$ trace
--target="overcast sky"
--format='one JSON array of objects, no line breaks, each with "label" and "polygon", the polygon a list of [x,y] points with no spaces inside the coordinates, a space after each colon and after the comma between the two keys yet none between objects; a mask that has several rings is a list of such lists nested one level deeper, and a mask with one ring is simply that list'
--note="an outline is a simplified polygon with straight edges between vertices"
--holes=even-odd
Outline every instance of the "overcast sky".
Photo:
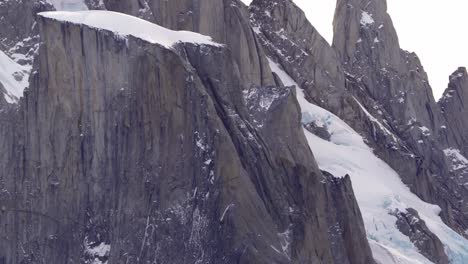
[{"label": "overcast sky", "polygon": [[[468,0],[446,0],[442,1],[432,0],[387,0],[390,12],[399,36],[401,48],[416,52],[419,56],[428,74],[436,99],[440,97],[447,86],[449,75],[455,71],[458,66],[468,66]],[[302,8],[311,22],[330,43],[332,39],[332,23],[336,0],[293,0],[296,4]],[[248,4],[251,0],[242,0]]]}]

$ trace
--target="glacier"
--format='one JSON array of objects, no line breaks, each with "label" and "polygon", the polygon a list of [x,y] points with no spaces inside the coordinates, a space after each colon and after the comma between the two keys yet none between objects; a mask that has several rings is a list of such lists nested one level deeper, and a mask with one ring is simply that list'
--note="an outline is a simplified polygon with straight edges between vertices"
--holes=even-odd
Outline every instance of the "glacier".
[{"label": "glacier", "polygon": [[349,175],[353,185],[353,189],[363,217],[367,235],[375,260],[380,264],[423,264],[432,263],[420,253],[407,236],[401,233],[396,226],[397,218],[391,213],[397,210],[403,212],[410,208],[417,210],[421,218],[432,232],[440,238],[451,263],[456,264],[468,264],[468,241],[448,227],[439,216],[440,209],[438,206],[426,203],[414,194],[410,190],[401,180],[400,176],[387,164],[376,156],[371,148],[365,144],[364,139],[348,125],[332,113],[307,101],[303,91],[297,84],[277,63],[269,59],[271,69],[279,76],[285,86],[295,86],[297,97],[302,113],[302,122],[305,124],[313,122],[318,126],[325,128],[331,135],[330,141],[325,140],[304,129],[307,140],[321,170],[326,171],[338,177]]}]

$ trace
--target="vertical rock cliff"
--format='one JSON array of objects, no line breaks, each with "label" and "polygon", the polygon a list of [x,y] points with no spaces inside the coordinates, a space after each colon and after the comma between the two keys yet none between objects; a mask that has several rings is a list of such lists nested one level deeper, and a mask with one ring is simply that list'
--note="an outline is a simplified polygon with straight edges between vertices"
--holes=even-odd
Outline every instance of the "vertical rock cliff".
[{"label": "vertical rock cliff", "polygon": [[[335,38],[331,48],[307,20],[303,12],[291,0],[277,0],[271,1],[255,0],[250,7],[252,24],[269,57],[281,66],[303,91],[308,101],[334,113],[360,134],[376,155],[392,167],[407,186],[423,200],[441,206],[443,220],[461,235],[465,235],[466,223],[466,206],[463,198],[467,193],[463,186],[465,177],[462,170],[453,171],[450,159],[454,155],[447,146],[452,137],[451,130],[434,99],[425,73],[416,55],[401,50],[385,1],[338,1],[334,20]],[[399,233],[406,235],[425,257],[436,263],[444,263],[447,259],[438,238],[422,225],[411,227],[412,233],[399,227]],[[303,122],[306,129],[321,138],[333,142],[334,124],[329,115],[310,111],[303,108]],[[426,238],[414,236],[422,232],[428,234]],[[370,240],[375,241],[371,230],[368,235]],[[433,254],[433,248],[438,248],[438,255]],[[331,161],[319,159],[319,163]],[[405,207],[405,212],[414,209]],[[398,215],[389,210],[389,214]],[[335,161],[340,164],[347,162]]]},{"label": "vertical rock cliff", "polygon": [[[416,55],[402,50],[384,0],[338,0],[334,22],[335,36],[332,45],[327,43],[292,0],[254,0],[248,8],[240,0],[87,0],[72,2],[85,9],[102,11],[36,13],[55,9],[52,5],[40,0],[11,0],[0,3],[0,95],[0,264],[71,263],[227,263],[413,264],[418,263],[462,264],[468,262],[468,242],[464,237],[468,228],[468,165],[467,72],[462,67],[453,74],[443,98],[436,104],[425,72]],[[52,1],[56,8],[64,7],[63,1]]]},{"label": "vertical rock cliff", "polygon": [[418,196],[427,201],[438,204],[443,210],[442,214],[445,221],[462,234],[467,227],[468,221],[466,207],[463,197],[467,194],[467,190],[451,177],[451,171],[445,159],[443,138],[446,132],[445,119],[441,113],[435,101],[424,70],[416,55],[401,50],[395,30],[388,14],[386,0],[363,1],[343,0],[337,2],[334,24],[334,39],[333,44],[346,70],[353,76],[359,87],[366,90],[371,98],[375,99],[389,115],[386,122],[400,139],[405,143],[414,159],[410,169],[404,165],[402,170],[397,163],[392,163],[404,180]]},{"label": "vertical rock cliff", "polygon": [[[29,88],[18,106],[14,122],[2,135],[2,144],[10,151],[1,164],[8,168],[2,171],[2,222],[1,258],[4,263],[144,263],[148,262],[179,263],[357,263],[373,261],[349,181],[334,180],[334,184],[326,185],[325,177],[319,170],[302,131],[298,106],[293,90],[274,78],[269,67],[264,69],[271,77],[253,78],[242,73],[239,63],[242,56],[228,45],[179,41],[169,45],[135,36],[123,36],[92,24],[81,24],[65,18],[71,13],[57,13],[65,16],[46,15],[39,17],[41,45]],[[96,13],[98,21],[118,19],[144,28],[149,22],[114,13]],[[331,218],[344,234],[329,229]],[[94,21],[91,14],[82,13],[90,21]],[[204,38],[200,35],[189,35],[195,39]],[[177,34],[167,29],[163,34]]]},{"label": "vertical rock cliff", "polygon": [[450,130],[452,138],[446,139],[453,146],[457,146],[464,156],[468,156],[468,133],[466,132],[468,127],[468,120],[467,116],[468,110],[468,75],[465,67],[461,67],[452,74],[449,79],[450,81],[448,86],[439,102],[438,102],[447,121],[447,128]]}]

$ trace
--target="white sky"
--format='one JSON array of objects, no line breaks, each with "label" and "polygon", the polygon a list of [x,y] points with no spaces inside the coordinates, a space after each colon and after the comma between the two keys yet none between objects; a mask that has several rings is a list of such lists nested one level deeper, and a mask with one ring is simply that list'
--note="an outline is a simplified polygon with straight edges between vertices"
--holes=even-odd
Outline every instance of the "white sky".
[{"label": "white sky", "polygon": [[[403,49],[416,52],[419,56],[429,77],[436,99],[440,97],[447,86],[449,75],[455,71],[459,66],[468,66],[468,0],[446,0],[442,1],[432,0],[387,0],[390,12],[400,39],[400,44]],[[336,1],[332,0],[293,0],[297,5],[302,8],[311,22],[330,43],[333,35],[332,28],[332,23]],[[248,5],[252,0],[243,0]]]}]

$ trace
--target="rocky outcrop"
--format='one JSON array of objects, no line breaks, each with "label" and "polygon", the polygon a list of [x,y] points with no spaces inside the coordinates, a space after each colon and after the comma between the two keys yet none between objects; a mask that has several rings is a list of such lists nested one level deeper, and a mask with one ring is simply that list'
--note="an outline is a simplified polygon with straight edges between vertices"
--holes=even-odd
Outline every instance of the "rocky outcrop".
[{"label": "rocky outcrop", "polygon": [[370,97],[376,100],[390,116],[387,121],[400,137],[418,152],[424,152],[424,146],[419,146],[419,140],[426,141],[433,141],[437,139],[442,121],[427,80],[427,76],[416,55],[401,50],[399,45],[397,36],[391,20],[388,14],[385,0],[362,1],[354,0],[343,0],[338,2],[334,22],[334,36],[333,44],[347,72],[368,92]]},{"label": "rocky outcrop", "polygon": [[[308,100],[334,113],[351,126],[368,140],[368,144],[382,157],[388,157],[384,160],[399,164],[416,164],[412,154],[404,142],[394,135],[393,129],[386,120],[391,120],[390,114],[376,101],[369,95],[364,85],[353,75],[345,71],[338,56],[331,46],[325,41],[308,21],[302,11],[290,0],[277,0],[273,1],[257,0],[252,2],[250,9],[252,14],[251,21],[269,57],[279,63],[292,78],[299,84],[306,94]],[[408,172],[409,166],[401,170]],[[402,150],[403,155],[395,150]]]},{"label": "rocky outcrop", "polygon": [[410,166],[403,165],[404,169],[400,167],[402,163],[393,161],[401,159],[382,157],[399,172],[404,181],[410,186],[411,190],[423,199],[429,202],[438,204],[443,210],[442,215],[446,222],[462,234],[467,227],[468,221],[466,207],[463,196],[467,194],[466,190],[455,181],[450,169],[446,163],[443,151],[445,147],[441,140],[444,136],[444,125],[445,121],[435,101],[425,73],[417,56],[400,49],[396,33],[387,11],[386,0],[361,1],[355,0],[340,0],[337,4],[334,23],[335,36],[333,45],[343,63],[345,69],[368,93],[389,115],[385,121],[406,146],[400,156],[409,155],[415,159]]},{"label": "rocky outcrop", "polygon": [[[336,37],[331,48],[307,20],[303,12],[290,0],[255,0],[250,7],[252,24],[268,56],[282,67],[304,90],[309,101],[334,113],[362,135],[373,149],[375,154],[391,166],[402,178],[412,191],[425,200],[443,207],[442,215],[445,221],[460,234],[464,234],[467,222],[465,205],[462,197],[467,194],[463,187],[464,177],[459,173],[453,173],[444,153],[445,145],[441,140],[446,132],[444,128],[445,121],[434,99],[424,71],[416,55],[400,49],[396,33],[386,9],[386,1],[338,1],[334,24]],[[326,140],[330,135],[310,124],[306,129]]]},{"label": "rocky outcrop", "polygon": [[348,110],[343,108],[344,89],[345,78],[341,64],[337,57],[335,52],[326,41],[308,21],[302,10],[289,0],[276,0],[272,1],[258,0],[254,0],[249,8],[252,14],[251,19],[252,24],[262,44],[267,52],[270,59],[277,61],[296,81],[308,94],[310,99],[317,104],[322,106],[326,105],[337,112],[344,112]]},{"label": "rocky outcrop", "polygon": [[447,133],[449,145],[458,147],[461,152],[466,156],[468,156],[468,133],[466,132],[468,128],[468,76],[466,68],[458,68],[450,77],[450,82],[442,97],[438,103],[446,120],[447,124],[445,128],[451,131]]},{"label": "rocky outcrop", "polygon": [[[309,101],[334,113],[362,135],[374,152],[400,174],[403,180],[418,196],[441,207],[444,220],[460,234],[468,228],[465,185],[468,181],[468,165],[465,134],[466,70],[461,69],[455,73],[443,100],[436,105],[425,74],[416,55],[401,50],[384,1],[338,0],[334,43],[331,47],[307,20],[303,12],[290,0],[254,0],[248,10],[239,0],[128,0],[84,0],[90,9],[107,9],[134,15],[171,29],[193,31],[208,35],[224,46],[188,43],[166,47],[135,37],[124,37],[105,30],[42,18],[34,25],[33,13],[51,7],[41,1],[11,1],[2,3],[12,14],[0,13],[5,19],[0,20],[1,49],[30,58],[37,50],[39,27],[42,42],[29,89],[19,105],[10,104],[0,97],[0,263],[292,263],[374,263],[349,176],[340,179],[319,170],[302,130],[300,111],[294,88],[284,86],[279,71],[273,74],[269,65],[277,64],[300,85]],[[394,213],[397,226],[426,257],[436,263],[448,263],[441,243],[413,209]],[[327,141],[333,136],[324,126],[310,121],[303,127]],[[25,9],[32,16],[22,20],[13,14]],[[23,38],[31,42],[18,49],[17,45]]]},{"label": "rocky outcrop", "polygon": [[[427,80],[427,76],[419,60],[415,54],[411,54],[400,49],[397,35],[387,11],[386,0],[365,1],[353,0],[340,0],[337,4],[337,8],[334,21],[334,36],[333,45],[345,67],[346,71],[354,75],[364,84],[371,96],[379,102],[394,118],[392,125],[400,132],[407,129],[408,124],[416,123],[429,129],[431,133],[437,136],[442,120]],[[414,137],[416,132],[408,132]]]},{"label": "rocky outcrop", "polygon": [[38,28],[35,22],[35,15],[39,12],[53,10],[52,5],[40,0],[13,0],[9,1],[2,1],[0,4],[0,50],[4,52],[18,62],[22,64],[32,64],[33,58],[37,52],[38,46]]},{"label": "rocky outcrop", "polygon": [[449,260],[444,250],[444,246],[441,242],[438,237],[433,234],[428,228],[423,220],[419,216],[416,210],[410,208],[403,212],[398,211],[394,213],[398,220],[397,220],[396,224],[399,230],[404,234],[408,236],[413,243],[419,250],[424,256],[434,263],[441,264],[448,264]]},{"label": "rocky outcrop", "polygon": [[343,178],[337,178],[329,173],[322,171],[326,178],[327,205],[328,213],[327,222],[328,222],[334,261],[341,264],[354,263],[374,263],[373,257],[370,253],[370,249],[368,244],[359,244],[366,240],[364,225],[362,221],[362,216],[358,205],[355,200],[350,177],[347,175]]},{"label": "rocky outcrop", "polygon": [[[2,181],[1,218],[2,231],[0,253],[3,263],[60,263],[75,262],[92,263],[96,261],[112,263],[342,263],[334,260],[334,253],[351,263],[361,263],[371,256],[349,181],[327,188],[302,132],[299,109],[293,92],[277,81],[269,85],[253,86],[251,80],[239,70],[236,51],[223,47],[182,43],[170,49],[133,37],[123,38],[108,31],[43,18],[39,19],[42,44],[30,87],[21,103],[16,120],[20,125],[2,128],[1,145],[10,150],[0,164],[9,168],[0,172]],[[333,210],[333,218],[347,230],[338,241],[343,245],[361,245],[354,249],[333,248],[327,220],[328,210]]]}]

